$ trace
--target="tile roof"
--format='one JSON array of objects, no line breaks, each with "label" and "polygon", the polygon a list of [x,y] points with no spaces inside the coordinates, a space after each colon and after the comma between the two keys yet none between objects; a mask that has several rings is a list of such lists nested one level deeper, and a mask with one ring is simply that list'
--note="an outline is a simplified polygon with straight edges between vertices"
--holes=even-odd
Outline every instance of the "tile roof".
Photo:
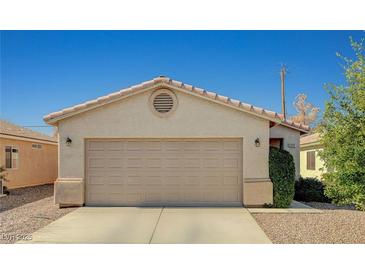
[{"label": "tile roof", "polygon": [[265,118],[271,121],[276,122],[289,127],[294,128],[307,134],[309,127],[306,125],[301,124],[288,120],[284,120],[282,114],[271,111],[242,102],[213,92],[171,79],[165,76],[161,76],[131,87],[97,98],[93,100],[64,109],[44,116],[45,123],[53,124],[62,119],[99,106],[116,101],[152,87],[168,87],[181,89],[188,93],[192,93],[208,99],[222,103],[228,106],[237,108],[248,113]]},{"label": "tile roof", "polygon": [[320,141],[320,138],[319,133],[313,133],[311,134],[303,135],[300,139],[300,144],[302,145],[318,142]]},{"label": "tile roof", "polygon": [[48,136],[48,135],[35,131],[16,125],[4,120],[0,120],[0,134],[8,135],[13,136],[27,138],[31,139],[38,140],[53,142],[57,143],[58,142],[57,137]]}]

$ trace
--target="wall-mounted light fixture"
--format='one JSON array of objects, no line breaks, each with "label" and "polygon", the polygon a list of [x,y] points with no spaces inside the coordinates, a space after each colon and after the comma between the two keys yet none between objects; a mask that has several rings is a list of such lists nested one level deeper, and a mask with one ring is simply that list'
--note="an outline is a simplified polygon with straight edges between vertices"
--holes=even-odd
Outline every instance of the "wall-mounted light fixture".
[{"label": "wall-mounted light fixture", "polygon": [[260,139],[258,138],[256,138],[255,142],[255,146],[258,147],[260,147]]},{"label": "wall-mounted light fixture", "polygon": [[73,143],[72,142],[71,138],[67,137],[66,140],[66,145],[69,146]]}]

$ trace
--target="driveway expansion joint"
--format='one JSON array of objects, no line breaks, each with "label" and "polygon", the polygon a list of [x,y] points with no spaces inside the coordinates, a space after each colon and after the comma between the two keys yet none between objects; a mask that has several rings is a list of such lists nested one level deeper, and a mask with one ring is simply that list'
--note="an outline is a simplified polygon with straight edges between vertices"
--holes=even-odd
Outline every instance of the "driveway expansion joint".
[{"label": "driveway expansion joint", "polygon": [[158,218],[157,220],[154,228],[149,241],[149,244],[151,244],[153,238],[156,230],[157,228],[157,226],[159,222],[163,211],[165,207],[162,207]]}]

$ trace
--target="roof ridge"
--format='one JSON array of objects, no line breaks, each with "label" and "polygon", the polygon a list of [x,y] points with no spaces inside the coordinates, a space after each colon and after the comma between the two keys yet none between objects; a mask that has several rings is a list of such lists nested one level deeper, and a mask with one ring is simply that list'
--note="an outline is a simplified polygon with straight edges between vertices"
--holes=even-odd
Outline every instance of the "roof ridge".
[{"label": "roof ridge", "polygon": [[169,85],[207,98],[228,105],[238,108],[256,115],[265,117],[270,120],[273,120],[287,126],[296,128],[305,132],[309,131],[309,126],[301,124],[299,124],[287,119],[283,119],[283,115],[279,113],[272,111],[243,102],[237,99],[232,98],[188,84],[173,79],[165,76],[159,76],[151,80],[145,81],[139,84],[131,86],[95,99],[87,101],[72,107],[66,108],[62,110],[48,114],[49,115],[44,116],[44,120],[48,123],[52,120],[62,117],[77,111],[91,107],[97,106],[104,103],[112,102],[134,93],[141,89],[151,87],[157,84]]},{"label": "roof ridge", "polygon": [[16,124],[5,119],[0,119],[0,134],[6,134],[37,139],[49,141],[57,141],[57,138],[54,137],[43,133],[41,132],[30,129]]}]

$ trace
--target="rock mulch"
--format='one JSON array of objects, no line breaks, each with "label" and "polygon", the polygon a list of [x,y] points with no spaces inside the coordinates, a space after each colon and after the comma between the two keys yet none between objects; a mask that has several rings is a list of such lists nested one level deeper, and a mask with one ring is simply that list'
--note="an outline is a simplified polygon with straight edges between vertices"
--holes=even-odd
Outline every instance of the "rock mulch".
[{"label": "rock mulch", "polygon": [[40,186],[28,188],[13,190],[9,196],[0,198],[0,243],[13,243],[19,240],[25,240],[30,239],[32,233],[76,209],[76,208],[60,208],[54,204],[53,195],[53,185],[43,185],[45,186]]},{"label": "rock mulch", "polygon": [[46,184],[44,185],[14,189],[10,189],[10,195],[5,196],[0,198],[0,212],[2,212],[29,203],[46,198],[47,197],[53,196],[53,188],[54,190],[53,184]]},{"label": "rock mulch", "polygon": [[365,212],[356,210],[351,206],[337,206],[332,204],[320,203],[313,203],[305,203],[314,208],[320,209],[324,212],[320,214],[291,213],[271,214],[258,213],[252,214],[253,216],[273,243],[290,244],[302,243],[309,244],[344,243],[348,244],[357,243],[365,244]]}]

